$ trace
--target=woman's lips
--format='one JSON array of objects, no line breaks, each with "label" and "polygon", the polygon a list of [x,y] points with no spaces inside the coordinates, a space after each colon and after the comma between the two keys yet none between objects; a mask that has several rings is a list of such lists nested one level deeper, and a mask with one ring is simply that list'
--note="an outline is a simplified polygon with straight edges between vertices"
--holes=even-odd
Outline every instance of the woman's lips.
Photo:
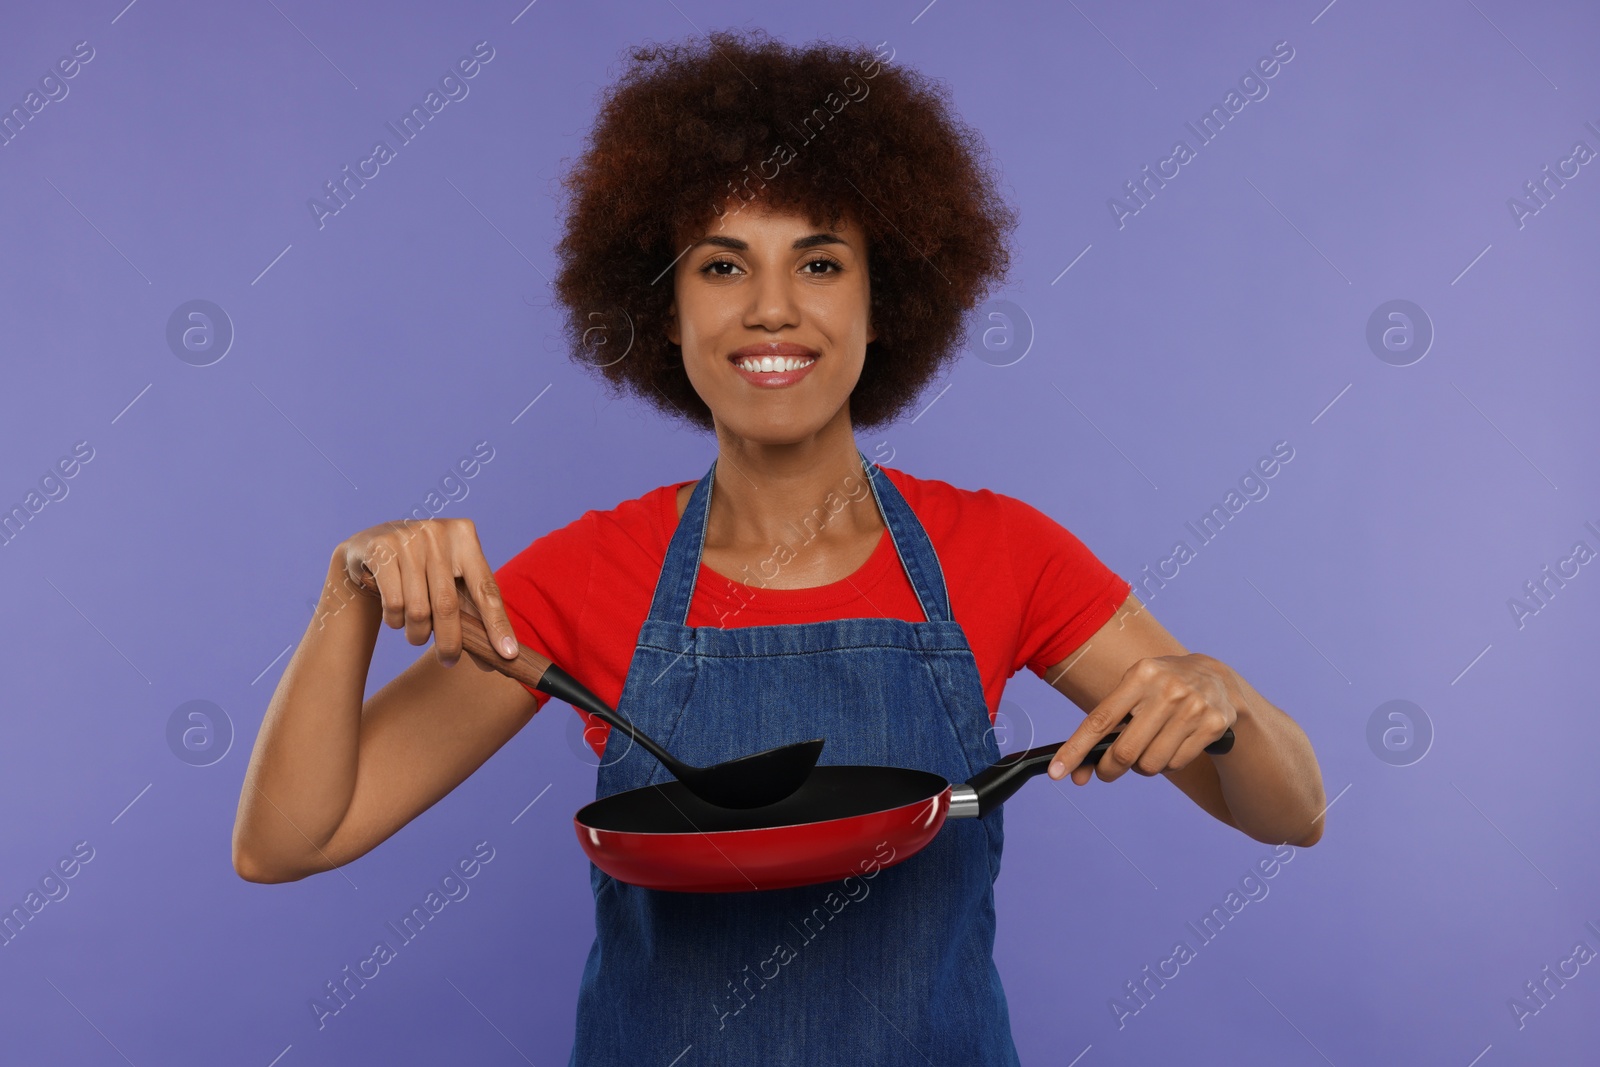
[{"label": "woman's lips", "polygon": [[[775,364],[789,365],[799,361],[800,365],[792,369],[776,370],[749,370],[738,360],[730,361],[735,370],[748,382],[760,388],[781,388],[795,384],[805,377],[817,363],[816,357],[801,356],[776,359]],[[751,356],[741,362],[759,366],[761,357]]]}]

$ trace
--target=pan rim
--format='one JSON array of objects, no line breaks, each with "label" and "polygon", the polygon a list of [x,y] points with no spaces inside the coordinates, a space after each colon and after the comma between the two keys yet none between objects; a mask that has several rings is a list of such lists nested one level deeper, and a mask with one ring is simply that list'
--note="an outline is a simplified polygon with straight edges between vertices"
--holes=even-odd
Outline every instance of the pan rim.
[{"label": "pan rim", "polygon": [[[588,808],[611,798],[601,798],[586,805],[573,815],[573,823],[580,833],[619,835],[658,838],[685,838],[755,833],[769,833],[783,829],[824,827],[829,825],[868,817],[881,816],[937,801],[953,789],[953,784],[932,772],[916,771],[944,782],[943,787],[915,800],[887,807],[824,819],[731,829],[654,831],[646,830],[609,829],[593,826],[583,821],[582,815]],[[657,788],[671,783],[652,783],[639,789]]]}]

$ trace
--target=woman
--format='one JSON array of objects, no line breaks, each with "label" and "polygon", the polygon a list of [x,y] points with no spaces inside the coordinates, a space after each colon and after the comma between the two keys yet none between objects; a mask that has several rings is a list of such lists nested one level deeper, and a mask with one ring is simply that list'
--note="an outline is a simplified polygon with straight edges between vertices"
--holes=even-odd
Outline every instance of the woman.
[{"label": "woman", "polygon": [[[461,783],[549,699],[493,670],[453,671],[462,649],[457,578],[507,660],[520,640],[556,661],[688,762],[703,765],[814,735],[827,738],[822,762],[914,766],[960,782],[999,757],[991,726],[1006,677],[1027,665],[1088,713],[1049,772],[1077,783],[1162,773],[1206,812],[1258,840],[1312,845],[1320,835],[1323,786],[1306,735],[1223,662],[1185,650],[1073,534],[1018,499],[925,479],[866,460],[852,432],[903,414],[960,345],[961,318],[1004,273],[1012,214],[994,193],[977,138],[949,114],[936,88],[866,49],[784,46],[758,34],[720,34],[701,45],[643,47],[607,98],[585,154],[566,182],[574,193],[556,286],[576,352],[616,386],[715,434],[716,458],[703,478],[666,486],[548,533],[492,574],[469,520],[386,523],[358,533],[334,549],[321,606],[268,707],[241,798],[233,860],[242,877],[263,883],[301,878],[360,857]],[[820,886],[731,894],[664,893],[618,882],[591,866],[597,932],[580,987],[574,1064],[699,1063],[1017,1063],[1003,990],[992,957],[1003,808],[979,819],[952,820],[915,856],[885,861],[841,894]],[[596,796],[667,779],[664,767],[593,720],[587,736],[600,757]],[[366,674],[380,622],[437,646],[363,705]],[[1122,725],[1120,739],[1096,765],[1079,765],[1094,742]],[[1235,749],[1215,759],[1201,750],[1232,727]]]}]

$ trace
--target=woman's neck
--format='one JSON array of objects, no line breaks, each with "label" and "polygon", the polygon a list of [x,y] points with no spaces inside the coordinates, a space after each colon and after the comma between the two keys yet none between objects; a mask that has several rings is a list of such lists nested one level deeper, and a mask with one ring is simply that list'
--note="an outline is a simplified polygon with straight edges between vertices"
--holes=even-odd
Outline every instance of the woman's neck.
[{"label": "woman's neck", "polygon": [[793,541],[797,528],[815,532],[834,543],[847,543],[863,537],[874,541],[884,525],[871,492],[863,493],[864,472],[846,409],[813,437],[794,444],[770,445],[739,438],[718,427],[718,453],[706,538],[707,546],[735,552]]}]

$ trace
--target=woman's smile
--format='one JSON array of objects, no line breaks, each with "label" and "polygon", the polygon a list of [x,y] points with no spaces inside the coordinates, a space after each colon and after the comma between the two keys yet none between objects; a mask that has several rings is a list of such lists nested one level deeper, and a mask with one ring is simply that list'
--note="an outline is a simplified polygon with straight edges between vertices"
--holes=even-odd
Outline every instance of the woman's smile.
[{"label": "woman's smile", "polygon": [[818,352],[801,345],[785,343],[759,343],[742,347],[729,356],[729,363],[746,381],[759,388],[783,388],[796,384],[807,376],[818,359]]}]

